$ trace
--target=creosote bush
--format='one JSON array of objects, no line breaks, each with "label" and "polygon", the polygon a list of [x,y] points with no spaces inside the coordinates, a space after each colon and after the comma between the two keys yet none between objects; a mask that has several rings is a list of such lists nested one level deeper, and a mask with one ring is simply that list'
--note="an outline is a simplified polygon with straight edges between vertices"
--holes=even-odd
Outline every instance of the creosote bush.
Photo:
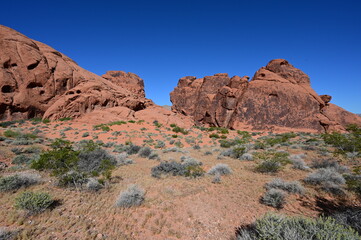
[{"label": "creosote bush", "polygon": [[137,186],[138,185],[132,185],[128,187],[128,189],[123,192],[121,192],[115,204],[118,207],[127,208],[135,206],[139,206],[144,202],[145,198],[145,191]]},{"label": "creosote bush", "polygon": [[15,208],[24,210],[28,211],[29,214],[36,214],[44,211],[51,206],[51,205],[54,201],[50,195],[46,193],[40,192],[24,192],[15,198]]},{"label": "creosote bush", "polygon": [[252,224],[247,226],[241,226],[237,231],[237,240],[307,240],[311,239],[316,240],[360,240],[361,238],[357,232],[349,227],[338,224],[334,219],[321,217],[316,219],[311,219],[303,217],[288,217],[280,215],[271,214],[267,214]]},{"label": "creosote bush", "polygon": [[31,167],[37,170],[51,170],[52,175],[57,177],[61,186],[73,186],[77,188],[86,182],[86,178],[102,175],[105,179],[110,179],[112,171],[117,163],[116,158],[109,154],[96,143],[92,141],[87,141],[80,143],[79,150],[75,150],[71,142],[62,139],[58,139],[51,144],[51,149],[42,153],[38,159],[32,162]]}]

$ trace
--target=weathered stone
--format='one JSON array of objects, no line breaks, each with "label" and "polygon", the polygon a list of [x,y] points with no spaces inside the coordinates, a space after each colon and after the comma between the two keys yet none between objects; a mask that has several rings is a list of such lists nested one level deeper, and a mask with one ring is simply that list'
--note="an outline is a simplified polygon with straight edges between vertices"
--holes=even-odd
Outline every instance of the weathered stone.
[{"label": "weathered stone", "polygon": [[256,72],[251,81],[248,82],[249,77],[246,76],[242,78],[236,76],[229,78],[227,74],[217,74],[199,79],[186,77],[179,80],[179,84],[170,95],[173,104],[172,110],[190,116],[197,122],[210,125],[237,129],[247,127],[257,130],[280,130],[284,129],[297,131],[343,131],[348,124],[355,123],[361,125],[361,118],[358,116],[329,103],[331,96],[327,95],[320,96],[311,88],[309,77],[302,71],[294,67],[287,61],[283,59],[277,59],[269,62],[266,67],[263,67]]}]

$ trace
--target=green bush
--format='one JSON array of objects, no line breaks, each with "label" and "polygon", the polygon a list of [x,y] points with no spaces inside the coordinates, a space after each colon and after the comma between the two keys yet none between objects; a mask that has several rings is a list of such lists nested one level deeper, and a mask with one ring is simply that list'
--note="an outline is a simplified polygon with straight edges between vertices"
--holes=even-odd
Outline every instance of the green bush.
[{"label": "green bush", "polygon": [[343,154],[356,152],[361,153],[361,128],[356,125],[349,125],[347,128],[348,133],[344,134],[336,132],[323,134],[322,137],[325,142],[326,143],[331,145],[336,148],[335,149],[335,154]]},{"label": "green bush", "polygon": [[62,117],[64,118],[60,118],[59,121],[69,121],[73,119],[74,118],[68,117]]},{"label": "green bush", "polygon": [[237,240],[304,240],[361,240],[360,236],[356,231],[349,227],[343,226],[337,223],[334,219],[321,217],[316,219],[311,219],[303,217],[287,217],[280,215],[268,214],[259,219],[255,223],[246,226],[242,226],[237,229]]},{"label": "green bush", "polygon": [[175,127],[171,130],[176,133],[181,133],[185,135],[186,135],[190,132],[186,130],[185,129],[178,126]]},{"label": "green bush", "polygon": [[283,168],[282,167],[292,162],[288,159],[289,154],[286,152],[281,152],[265,151],[263,152],[258,152],[254,154],[254,156],[257,160],[261,160],[262,161],[258,163],[256,167],[256,171],[264,173],[274,173],[279,171]]},{"label": "green bush", "polygon": [[213,133],[209,135],[209,138],[212,138],[219,139],[220,137],[217,133]]},{"label": "green bush", "polygon": [[99,144],[92,141],[86,141],[79,145],[79,150],[75,150],[70,142],[62,139],[58,139],[51,144],[51,149],[42,153],[38,159],[32,162],[31,167],[37,170],[51,170],[52,175],[58,177],[59,183],[62,186],[79,186],[83,184],[86,177],[93,176],[97,176],[101,175],[108,179],[111,177],[111,171],[114,169],[117,162],[114,156],[108,154],[108,152],[101,148]]},{"label": "green bush", "polygon": [[28,211],[31,214],[36,214],[44,211],[52,205],[54,201],[50,195],[46,193],[40,192],[24,192],[15,198],[15,208],[24,210]]}]

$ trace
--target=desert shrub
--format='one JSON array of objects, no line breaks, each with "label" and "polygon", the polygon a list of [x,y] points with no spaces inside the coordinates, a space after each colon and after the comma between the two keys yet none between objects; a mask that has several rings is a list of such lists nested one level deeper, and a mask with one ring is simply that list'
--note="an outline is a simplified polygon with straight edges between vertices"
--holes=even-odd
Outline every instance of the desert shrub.
[{"label": "desert shrub", "polygon": [[44,211],[51,206],[54,201],[50,195],[46,193],[40,192],[24,192],[15,198],[15,208],[25,210],[29,212],[31,214],[36,214]]},{"label": "desert shrub", "polygon": [[103,185],[99,183],[99,180],[94,178],[90,178],[88,179],[87,180],[86,185],[86,189],[90,191],[94,191],[95,192],[99,190],[103,187]]},{"label": "desert shrub", "polygon": [[100,145],[91,141],[85,141],[80,143],[79,150],[75,150],[70,142],[62,139],[58,139],[51,144],[51,149],[42,153],[38,159],[32,162],[31,167],[37,170],[51,170],[52,175],[58,177],[60,187],[61,186],[73,186],[78,187],[85,183],[86,176],[95,176],[102,175],[109,180],[112,170],[117,163],[115,157],[107,153],[104,149],[100,148]]},{"label": "desert shrub", "polygon": [[356,152],[360,153],[361,151],[361,128],[356,125],[349,125],[347,128],[348,133],[346,134],[338,133],[336,132],[323,134],[322,137],[325,142],[326,143],[331,145],[336,148],[335,153],[338,154],[345,154],[348,152]]},{"label": "desert shrub", "polygon": [[318,169],[323,168],[332,168],[339,173],[344,173],[348,172],[348,168],[345,166],[340,165],[336,160],[330,159],[316,159],[318,160],[313,160],[310,167]]},{"label": "desert shrub", "polygon": [[18,174],[2,177],[0,179],[0,192],[11,191],[16,190],[22,187],[27,187],[31,185],[35,184],[39,182],[41,177],[37,174],[31,173],[22,172],[24,173],[16,173]]},{"label": "desert shrub", "polygon": [[117,162],[114,156],[110,155],[107,151],[103,149],[97,144],[90,140],[80,151],[78,157],[79,159],[77,164],[77,168],[79,172],[90,174],[94,176],[102,175],[108,177],[109,179],[111,170],[113,169]]},{"label": "desert shrub", "polygon": [[278,209],[283,208],[283,207],[286,202],[286,194],[283,190],[272,188],[268,190],[267,191],[263,196],[262,195],[261,202],[266,205],[271,206]]},{"label": "desert shrub", "polygon": [[279,162],[272,159],[268,160],[265,160],[257,164],[255,170],[262,173],[274,173],[279,172],[282,168],[282,164]]},{"label": "desert shrub", "polygon": [[13,231],[7,228],[1,227],[0,228],[0,239],[3,240],[10,240],[15,238],[15,237],[18,233],[17,231]]},{"label": "desert shrub", "polygon": [[195,178],[198,177],[202,177],[205,173],[205,171],[198,165],[187,165],[189,166],[185,166],[186,171],[184,175],[187,177],[191,177]]},{"label": "desert shrub", "polygon": [[361,196],[361,175],[357,174],[345,174],[344,176],[346,181],[347,187],[349,190],[353,191],[360,196]]},{"label": "desert shrub", "polygon": [[128,187],[128,189],[123,192],[121,192],[115,204],[118,207],[127,208],[135,206],[139,206],[144,202],[145,198],[145,191],[137,186],[138,185],[132,185]]},{"label": "desert shrub", "polygon": [[186,135],[190,132],[187,130],[185,130],[185,129],[178,126],[176,126],[171,130],[176,133],[181,133],[185,135]]},{"label": "desert shrub", "polygon": [[251,161],[253,160],[253,155],[249,153],[246,153],[242,154],[239,158],[240,160]]},{"label": "desert shrub", "polygon": [[215,174],[212,180],[213,181],[211,182],[216,184],[221,182],[221,176],[218,172],[217,174]]},{"label": "desert shrub", "polygon": [[11,130],[7,130],[5,131],[4,131],[3,135],[6,137],[11,138],[15,138],[20,136],[21,134],[22,133],[15,131]]},{"label": "desert shrub", "polygon": [[256,171],[263,173],[275,173],[281,170],[283,166],[284,166],[291,162],[288,158],[289,154],[286,152],[280,152],[267,151],[263,152],[258,152],[254,153],[254,157],[259,160],[261,160],[262,161],[258,163],[256,167]]},{"label": "desert shrub", "polygon": [[148,157],[148,159],[155,160],[159,160],[160,158],[159,159],[159,154],[155,152],[152,152]]},{"label": "desert shrub", "polygon": [[219,140],[220,146],[224,148],[229,148],[233,146],[245,144],[249,142],[247,139],[241,139],[237,137],[234,139],[223,139]]},{"label": "desert shrub", "polygon": [[88,137],[89,136],[89,132],[84,132],[82,135],[82,137]]},{"label": "desert shrub", "polygon": [[286,182],[279,178],[275,178],[277,179],[274,179],[270,182],[265,185],[266,189],[269,190],[273,188],[275,189],[279,189],[285,191],[289,193],[298,194],[304,194],[305,190],[301,183],[297,181]]},{"label": "desert shrub", "polygon": [[62,117],[64,118],[60,118],[59,121],[69,121],[73,119],[70,117]]},{"label": "desert shrub", "polygon": [[213,138],[218,139],[220,138],[219,134],[215,133],[211,133],[209,136],[209,138]]},{"label": "desert shrub", "polygon": [[310,169],[306,164],[304,160],[302,159],[295,159],[290,161],[292,161],[292,168],[301,170],[305,171]]},{"label": "desert shrub", "polygon": [[50,145],[52,149],[47,151],[43,152],[37,160],[32,162],[31,167],[37,170],[41,170],[50,169],[52,170],[52,174],[56,176],[64,174],[73,169],[76,169],[77,165],[79,152],[74,150],[70,142],[66,140],[58,139]]},{"label": "desert shrub", "polygon": [[5,141],[6,139],[6,137],[0,136],[0,141]]},{"label": "desert shrub", "polygon": [[142,147],[140,146],[135,145],[131,144],[126,148],[126,150],[127,154],[131,155],[136,154],[139,152]]},{"label": "desert shrub", "polygon": [[173,148],[168,148],[163,150],[163,153],[175,152],[179,152],[184,153],[185,151],[180,148],[176,147],[171,147]]},{"label": "desert shrub", "polygon": [[195,150],[198,150],[202,148],[197,144],[195,144],[195,146],[194,144],[192,148]]},{"label": "desert shrub", "polygon": [[339,210],[330,214],[330,217],[334,218],[338,224],[339,224],[350,227],[355,230],[360,234],[361,234],[361,209],[359,208],[347,208],[344,210]]},{"label": "desert shrub", "polygon": [[22,155],[15,156],[12,161],[12,164],[22,165],[25,164],[31,164],[32,161],[38,157],[34,155],[30,155],[20,154]]},{"label": "desert shrub", "polygon": [[13,125],[18,124],[18,123],[21,124],[25,122],[24,120],[14,120],[10,121],[0,122],[0,127],[5,128],[6,128]]},{"label": "desert shrub", "polygon": [[204,154],[205,156],[212,155],[214,154],[210,151],[208,151],[204,152]]},{"label": "desert shrub", "polygon": [[117,165],[121,166],[131,164],[135,163],[134,162],[133,160],[128,158],[128,154],[126,152],[122,152],[124,153],[121,153],[116,157]]},{"label": "desert shrub", "polygon": [[157,127],[158,128],[162,127],[163,125],[156,120],[154,120],[153,123],[153,125]]},{"label": "desert shrub", "polygon": [[58,176],[57,177],[57,181],[58,179],[57,185],[61,187],[75,187],[76,189],[80,189],[84,183],[85,184],[87,181],[87,175],[83,173],[73,170],[71,170],[67,172]]},{"label": "desert shrub", "polygon": [[257,219],[255,223],[247,226],[241,226],[237,231],[237,240],[290,240],[307,240],[311,239],[316,240],[359,240],[361,239],[358,233],[352,229],[339,224],[334,219],[322,217],[315,219],[311,219],[303,217],[293,217],[271,214],[267,214],[259,219]]},{"label": "desert shrub", "polygon": [[208,171],[208,174],[213,175],[219,174],[222,175],[228,175],[232,173],[232,171],[230,167],[226,164],[218,164],[214,166]]},{"label": "desert shrub", "polygon": [[327,183],[341,184],[345,184],[345,180],[342,175],[341,175],[333,169],[331,168],[321,168],[315,172],[308,175],[304,180],[307,183],[313,185],[319,185]]},{"label": "desert shrub", "polygon": [[188,156],[182,156],[181,159],[181,161],[185,167],[192,166],[201,166],[202,164],[203,163],[198,160]]},{"label": "desert shrub", "polygon": [[152,149],[149,147],[144,147],[140,149],[138,153],[140,157],[146,158],[149,157],[152,152]]},{"label": "desert shrub", "polygon": [[157,178],[161,177],[162,174],[167,175],[180,176],[184,176],[187,171],[185,166],[183,164],[176,162],[172,161],[170,162],[162,162],[158,165],[152,168],[151,170],[151,174],[152,176]]},{"label": "desert shrub", "polygon": [[164,141],[158,140],[157,141],[157,142],[155,146],[153,147],[158,148],[164,148],[165,146],[165,145]]}]

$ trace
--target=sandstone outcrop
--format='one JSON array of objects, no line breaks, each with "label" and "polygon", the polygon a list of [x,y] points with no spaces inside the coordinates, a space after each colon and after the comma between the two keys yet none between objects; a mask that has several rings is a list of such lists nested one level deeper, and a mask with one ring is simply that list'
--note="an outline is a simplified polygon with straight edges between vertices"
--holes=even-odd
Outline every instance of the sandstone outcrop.
[{"label": "sandstone outcrop", "polygon": [[0,120],[23,119],[35,117],[42,117],[52,119],[56,119],[64,117],[78,117],[95,110],[120,106],[125,107],[133,111],[138,111],[154,105],[151,100],[145,98],[143,80],[134,74],[117,71],[107,72],[103,78],[80,67],[72,60],[63,54],[44,44],[31,39],[12,29],[0,25],[0,47],[1,51],[0,58]]},{"label": "sandstone outcrop", "polygon": [[309,76],[283,59],[277,59],[269,62],[266,67],[263,67],[256,72],[251,81],[247,76],[243,77],[235,76],[231,78],[224,73],[202,78],[186,77],[180,79],[177,86],[171,94],[172,110],[191,117],[198,123],[215,126],[239,129],[268,130],[325,131],[343,131],[348,124],[361,124],[360,117],[330,103],[331,95],[319,95],[311,88]]}]

